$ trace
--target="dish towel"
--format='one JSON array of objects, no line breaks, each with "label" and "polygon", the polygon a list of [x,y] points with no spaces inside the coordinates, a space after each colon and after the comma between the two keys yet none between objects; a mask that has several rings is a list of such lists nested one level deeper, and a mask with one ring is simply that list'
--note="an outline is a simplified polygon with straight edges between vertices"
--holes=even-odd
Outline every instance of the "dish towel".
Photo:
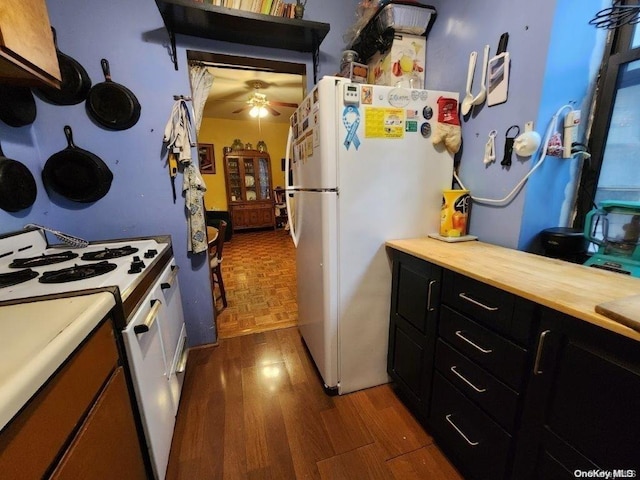
[{"label": "dish towel", "polygon": [[183,177],[183,190],[185,198],[185,207],[187,218],[188,251],[194,253],[201,253],[207,251],[206,222],[203,199],[206,185],[197,167],[193,164],[191,156],[192,149],[196,144],[191,115],[187,103],[183,98],[174,103],[171,114],[164,133],[164,141],[170,154],[175,154],[179,163],[182,167]]}]

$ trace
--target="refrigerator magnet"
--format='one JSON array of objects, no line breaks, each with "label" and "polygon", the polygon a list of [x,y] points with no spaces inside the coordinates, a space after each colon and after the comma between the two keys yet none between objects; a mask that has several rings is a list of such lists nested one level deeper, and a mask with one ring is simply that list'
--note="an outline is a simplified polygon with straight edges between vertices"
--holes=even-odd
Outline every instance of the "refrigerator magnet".
[{"label": "refrigerator magnet", "polygon": [[352,143],[357,151],[360,145],[360,141],[358,137],[357,132],[360,122],[360,111],[353,105],[349,105],[344,108],[342,118],[347,134],[344,143],[344,145],[348,151]]}]

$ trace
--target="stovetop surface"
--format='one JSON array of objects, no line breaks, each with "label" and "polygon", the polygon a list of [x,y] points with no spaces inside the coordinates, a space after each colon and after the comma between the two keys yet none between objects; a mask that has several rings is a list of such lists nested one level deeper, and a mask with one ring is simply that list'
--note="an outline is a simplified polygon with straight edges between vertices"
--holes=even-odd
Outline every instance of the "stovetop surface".
[{"label": "stovetop surface", "polygon": [[[118,286],[123,302],[129,293],[129,287],[135,283],[138,278],[144,275],[151,263],[169,247],[169,243],[160,243],[153,238],[133,239],[126,239],[104,242],[95,242],[84,248],[75,248],[64,245],[48,246],[44,232],[36,230],[0,239],[0,274],[8,274],[29,268],[38,275],[22,283],[0,288],[0,301],[12,300],[52,294],[60,294],[94,288]],[[117,266],[103,274],[88,278],[59,283],[43,283],[39,281],[44,273],[66,269],[72,269],[77,266],[94,265],[103,259],[87,260],[81,259],[84,254],[104,251],[106,247],[111,250],[126,247],[125,251],[130,253],[120,257],[108,258],[107,262]],[[70,252],[78,256],[54,264],[19,268],[13,268],[8,266],[17,260],[31,258],[43,255],[55,255],[64,252]],[[138,257],[145,265],[136,273],[129,273],[134,257]],[[144,258],[145,253],[150,250],[156,250],[157,254],[150,258]]]}]

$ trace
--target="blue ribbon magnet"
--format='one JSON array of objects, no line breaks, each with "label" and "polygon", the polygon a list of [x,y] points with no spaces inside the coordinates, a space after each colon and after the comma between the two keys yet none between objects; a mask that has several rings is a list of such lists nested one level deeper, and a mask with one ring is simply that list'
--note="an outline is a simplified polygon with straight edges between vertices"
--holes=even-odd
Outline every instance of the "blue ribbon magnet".
[{"label": "blue ribbon magnet", "polygon": [[357,130],[360,123],[360,112],[354,105],[349,105],[345,107],[342,115],[343,123],[347,130],[347,134],[344,145],[348,151],[352,142],[357,151],[360,145],[360,141],[357,135]]}]

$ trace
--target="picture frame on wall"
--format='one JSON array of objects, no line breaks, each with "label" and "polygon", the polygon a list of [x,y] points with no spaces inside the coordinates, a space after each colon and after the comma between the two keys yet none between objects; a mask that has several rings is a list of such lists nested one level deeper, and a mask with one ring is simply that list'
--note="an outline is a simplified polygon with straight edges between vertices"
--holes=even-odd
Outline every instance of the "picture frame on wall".
[{"label": "picture frame on wall", "polygon": [[216,174],[215,163],[214,145],[210,144],[198,143],[198,152],[200,172],[206,174]]}]

